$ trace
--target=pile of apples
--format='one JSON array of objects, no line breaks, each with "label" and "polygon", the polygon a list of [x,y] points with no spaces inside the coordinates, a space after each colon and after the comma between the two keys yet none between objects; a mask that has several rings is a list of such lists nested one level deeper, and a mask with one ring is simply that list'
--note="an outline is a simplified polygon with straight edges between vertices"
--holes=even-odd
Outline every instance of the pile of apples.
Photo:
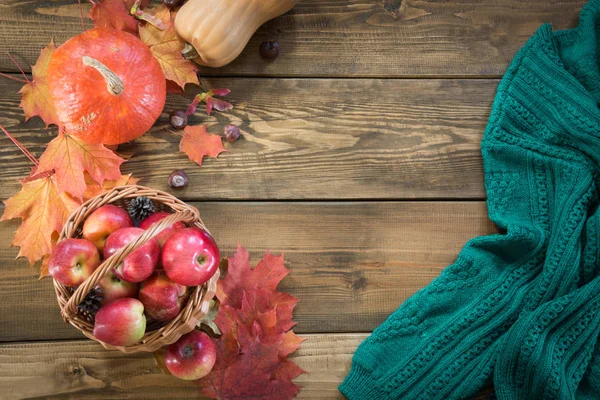
[{"label": "pile of apples", "polygon": [[[126,256],[122,262],[100,280],[97,285],[104,293],[100,308],[95,317],[93,335],[100,341],[117,346],[128,346],[139,342],[145,334],[147,319],[161,323],[171,320],[178,315],[187,302],[192,287],[204,284],[216,273],[220,263],[220,252],[213,238],[205,231],[196,227],[188,227],[182,222],[176,222]],[[48,269],[50,275],[65,286],[76,287],[84,282],[102,262],[142,234],[155,223],[171,214],[164,212],[156,212],[144,219],[136,228],[128,212],[115,205],[104,205],[89,215],[83,226],[83,238],[69,238],[58,243],[50,259]],[[210,337],[201,331],[192,331],[166,349],[165,363],[170,372],[183,379],[197,379],[207,374],[215,363],[216,349]]]}]

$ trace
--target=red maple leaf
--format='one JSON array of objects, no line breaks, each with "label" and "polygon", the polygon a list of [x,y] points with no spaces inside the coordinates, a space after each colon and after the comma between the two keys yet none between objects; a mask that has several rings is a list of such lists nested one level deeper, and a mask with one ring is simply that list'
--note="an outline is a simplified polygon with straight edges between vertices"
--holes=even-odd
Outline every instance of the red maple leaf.
[{"label": "red maple leaf", "polygon": [[[260,327],[255,326],[252,333],[245,327],[239,327],[234,331],[237,341],[221,339],[217,341],[217,362],[209,375],[197,382],[201,388],[201,395],[224,400],[243,399],[256,399],[273,400],[292,399],[299,389],[291,380],[285,379],[278,380],[271,379],[273,372],[277,370],[280,364],[277,348],[263,343],[261,339]],[[230,337],[234,334],[229,330],[223,332],[223,337]]]},{"label": "red maple leaf", "polygon": [[175,82],[167,79],[166,88],[167,93],[170,93],[183,95],[184,92],[183,89]]},{"label": "red maple leaf", "polygon": [[94,27],[102,27],[111,28],[124,31],[135,34],[137,34],[139,23],[137,19],[131,15],[130,10],[133,4],[133,0],[126,3],[124,0],[102,0],[98,1],[90,0],[93,6],[87,16],[94,21]]},{"label": "red maple leaf", "polygon": [[297,301],[294,297],[276,290],[276,285],[290,272],[284,267],[283,256],[272,256],[268,252],[254,270],[250,266],[248,252],[239,245],[238,250],[233,258],[229,258],[228,276],[218,282],[217,296],[221,303],[215,322],[222,332],[221,338],[217,342],[217,362],[210,374],[196,382],[201,386],[201,395],[221,399],[289,399],[294,398],[300,388],[291,381],[295,378],[305,372],[286,357],[297,349],[302,341],[293,331],[289,330],[294,324],[291,318],[292,311]]},{"label": "red maple leaf", "polygon": [[[255,268],[251,268],[249,258],[249,252],[239,245],[234,257],[228,257],[228,272],[227,279],[221,280],[217,288],[217,296],[221,304],[230,305],[236,308],[242,308],[242,298],[244,292],[248,294],[261,289],[272,292],[276,292],[276,288],[282,279],[289,274],[283,263],[283,255],[277,256],[273,256],[267,251],[265,255]],[[284,293],[277,292],[283,295],[290,296]]]},{"label": "red maple leaf", "polygon": [[180,142],[180,151],[185,152],[191,160],[197,163],[198,165],[202,165],[203,156],[209,156],[215,158],[222,152],[228,151],[223,146],[221,136],[207,133],[205,124],[200,126],[187,126],[184,130],[184,134]]}]

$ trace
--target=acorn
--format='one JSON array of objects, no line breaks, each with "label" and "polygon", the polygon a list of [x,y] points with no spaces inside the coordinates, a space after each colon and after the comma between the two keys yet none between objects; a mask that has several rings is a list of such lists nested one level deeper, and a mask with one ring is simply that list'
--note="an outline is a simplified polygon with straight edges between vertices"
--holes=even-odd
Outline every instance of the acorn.
[{"label": "acorn", "polygon": [[187,186],[188,184],[188,176],[186,172],[182,170],[175,170],[169,175],[168,182],[169,186],[173,188],[183,188]]}]

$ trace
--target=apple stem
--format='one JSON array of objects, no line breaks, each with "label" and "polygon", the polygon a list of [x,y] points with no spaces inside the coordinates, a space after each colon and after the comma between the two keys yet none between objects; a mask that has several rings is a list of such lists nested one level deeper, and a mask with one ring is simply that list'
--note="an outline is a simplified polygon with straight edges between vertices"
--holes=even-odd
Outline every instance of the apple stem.
[{"label": "apple stem", "polygon": [[112,94],[116,96],[121,94],[124,90],[124,85],[121,79],[111,70],[105,65],[99,61],[91,57],[87,56],[83,56],[82,61],[84,65],[93,67],[102,75],[105,80],[107,84],[107,90]]}]

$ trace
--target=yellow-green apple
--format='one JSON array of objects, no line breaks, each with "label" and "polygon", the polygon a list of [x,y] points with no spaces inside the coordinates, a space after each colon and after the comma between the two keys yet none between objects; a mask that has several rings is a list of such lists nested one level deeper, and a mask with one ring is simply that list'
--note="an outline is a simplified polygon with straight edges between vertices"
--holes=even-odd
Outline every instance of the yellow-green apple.
[{"label": "yellow-green apple", "polygon": [[128,213],[123,209],[114,205],[108,204],[97,209],[90,214],[85,221],[83,227],[83,237],[94,243],[100,252],[103,252],[106,240],[109,235],[119,229],[133,226],[132,220]]},{"label": "yellow-green apple", "polygon": [[[125,258],[113,271],[118,278],[132,283],[140,282],[148,278],[154,271],[158,265],[160,253],[160,247],[154,238],[152,238],[125,257]],[[144,230],[136,227],[129,227],[119,229],[111,234],[106,241],[104,249],[104,257],[106,259],[116,253],[119,249],[128,244],[144,233]]]},{"label": "yellow-green apple", "polygon": [[49,260],[48,269],[49,274],[55,279],[64,285],[69,286],[78,286],[86,280],[100,264],[100,258],[99,253],[95,245],[88,240],[71,238],[62,241],[57,244]]},{"label": "yellow-green apple", "polygon": [[195,227],[182,229],[176,232],[165,242],[162,252],[162,265],[165,272],[169,278],[175,282],[188,286],[195,286],[200,285],[209,280],[218,269],[220,261],[220,252],[214,240],[206,231]]},{"label": "yellow-green apple", "polygon": [[[179,221],[162,230],[158,235],[154,236],[158,243],[162,247],[168,238],[177,231],[186,227],[186,226],[183,222]],[[142,229],[146,230],[155,223],[163,219],[171,214],[167,212],[155,212],[142,221],[139,226]]]},{"label": "yellow-green apple", "polygon": [[182,336],[178,341],[168,346],[164,357],[164,361],[167,368],[173,375],[181,379],[188,380],[196,380],[208,375],[214,366],[216,359],[216,348],[214,342],[206,333],[195,330]]},{"label": "yellow-green apple", "polygon": [[120,298],[129,297],[137,297],[139,289],[139,284],[135,283],[131,283],[121,279],[115,275],[111,270],[98,282],[97,286],[103,290],[103,299],[100,303],[104,306]]},{"label": "yellow-green apple", "polygon": [[162,271],[156,271],[151,277],[142,282],[138,298],[144,305],[146,315],[155,320],[162,322],[168,321],[176,317],[180,312],[188,297],[188,291],[186,286],[174,282],[170,279]]},{"label": "yellow-green apple", "polygon": [[139,300],[132,298],[120,298],[100,308],[96,315],[93,335],[100,341],[117,346],[128,346],[136,343],[140,341],[145,333],[146,323],[146,318],[144,314],[144,306]]}]

